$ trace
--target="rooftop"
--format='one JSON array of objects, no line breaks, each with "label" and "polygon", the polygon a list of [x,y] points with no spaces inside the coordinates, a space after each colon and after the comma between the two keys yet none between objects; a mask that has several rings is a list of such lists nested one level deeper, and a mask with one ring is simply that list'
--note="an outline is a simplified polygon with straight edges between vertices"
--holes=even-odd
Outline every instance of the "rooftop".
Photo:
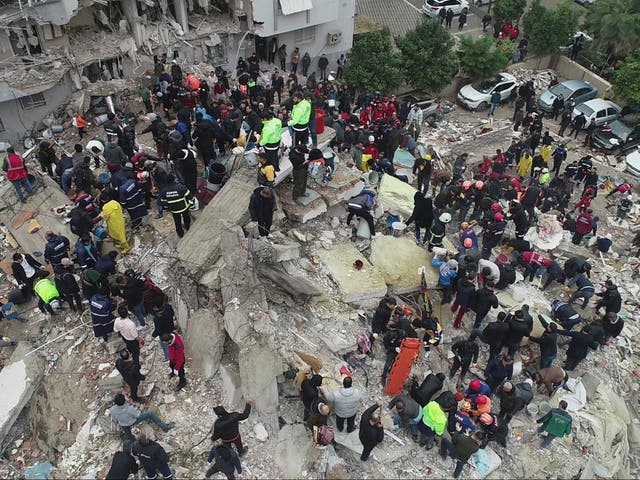
[{"label": "rooftop", "polygon": [[388,27],[394,37],[404,36],[410,30],[416,27],[422,19],[423,15],[420,10],[405,0],[358,0],[356,8],[356,12],[357,16],[363,16],[384,27]]}]

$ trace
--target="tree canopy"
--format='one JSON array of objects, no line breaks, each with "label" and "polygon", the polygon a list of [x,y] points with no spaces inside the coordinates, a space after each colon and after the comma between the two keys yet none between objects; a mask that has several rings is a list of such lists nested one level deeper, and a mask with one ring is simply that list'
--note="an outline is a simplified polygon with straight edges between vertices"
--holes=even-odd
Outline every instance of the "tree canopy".
[{"label": "tree canopy", "polygon": [[640,109],[640,50],[636,50],[633,54],[627,56],[624,61],[618,63],[612,82],[615,93],[625,100],[627,106],[636,109]]},{"label": "tree canopy", "polygon": [[622,57],[630,53],[640,45],[640,0],[599,0],[588,8],[583,27],[593,36],[596,47],[618,57]]},{"label": "tree canopy", "polygon": [[504,49],[497,47],[492,38],[481,38],[476,40],[463,36],[460,40],[460,47],[459,51],[460,59],[460,65],[465,77],[477,80],[483,80],[492,77],[503,70],[509,64],[510,58],[510,54]]},{"label": "tree canopy", "polygon": [[577,28],[579,14],[570,7],[569,3],[565,1],[557,6],[554,10],[548,9],[541,5],[539,0],[534,0],[530,8],[527,12],[523,20],[524,28],[530,40],[530,48],[533,53],[544,55],[547,54],[557,54],[559,47],[569,44]]},{"label": "tree canopy", "polygon": [[524,12],[527,4],[527,0],[495,0],[493,7],[495,18],[502,21],[509,21],[511,22],[518,21]]},{"label": "tree canopy", "polygon": [[452,77],[457,73],[459,65],[458,59],[454,49],[454,40],[448,29],[444,28],[437,19],[426,19],[414,29],[410,31],[403,37],[396,38],[396,43],[402,54],[403,69],[405,81],[415,88],[432,94],[436,94],[451,82]]},{"label": "tree canopy", "polygon": [[395,91],[402,84],[403,76],[402,60],[399,53],[393,49],[393,39],[387,30],[363,33],[359,36],[348,56],[348,61],[345,67],[344,76],[347,83],[350,87],[359,90],[389,92]]}]

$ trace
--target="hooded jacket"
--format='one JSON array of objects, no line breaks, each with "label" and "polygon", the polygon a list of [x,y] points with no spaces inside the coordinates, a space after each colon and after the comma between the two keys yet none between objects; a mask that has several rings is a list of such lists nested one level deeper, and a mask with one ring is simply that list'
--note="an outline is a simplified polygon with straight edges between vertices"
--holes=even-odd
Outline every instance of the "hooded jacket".
[{"label": "hooded jacket", "polygon": [[169,459],[167,454],[161,445],[154,441],[150,441],[145,445],[139,442],[135,442],[132,448],[132,452],[134,456],[138,457],[143,466],[153,469],[162,464],[167,464]]},{"label": "hooded jacket", "polygon": [[214,442],[219,439],[225,442],[229,442],[234,440],[240,435],[239,430],[239,422],[245,420],[249,417],[251,410],[251,405],[247,403],[242,413],[236,412],[228,412],[221,406],[214,408],[214,412],[218,415],[218,419],[214,423],[214,430],[211,439]]},{"label": "hooded jacket", "polygon": [[423,194],[417,191],[414,196],[414,207],[411,215],[405,223],[408,225],[415,220],[416,227],[430,228],[433,221],[433,206],[431,198],[425,198]]}]

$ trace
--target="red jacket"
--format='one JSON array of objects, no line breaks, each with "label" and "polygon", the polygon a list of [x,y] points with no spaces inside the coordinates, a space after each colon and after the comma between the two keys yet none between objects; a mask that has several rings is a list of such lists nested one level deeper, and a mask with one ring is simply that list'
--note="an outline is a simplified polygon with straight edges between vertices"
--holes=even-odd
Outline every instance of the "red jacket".
[{"label": "red jacket", "polygon": [[526,251],[522,253],[522,259],[527,263],[531,265],[535,265],[548,267],[550,264],[550,259],[546,258],[539,254],[531,251]]},{"label": "red jacket", "polygon": [[591,215],[585,212],[580,214],[576,220],[576,232],[583,235],[591,231],[593,227],[593,223]]},{"label": "red jacket", "polygon": [[27,177],[27,171],[25,167],[23,158],[19,154],[11,153],[6,157],[5,162],[4,170],[9,181],[14,181],[23,179]]},{"label": "red jacket", "polygon": [[174,342],[168,347],[169,360],[170,364],[174,370],[180,370],[184,366],[185,362],[184,345],[180,335],[176,332],[173,333],[174,338]]}]

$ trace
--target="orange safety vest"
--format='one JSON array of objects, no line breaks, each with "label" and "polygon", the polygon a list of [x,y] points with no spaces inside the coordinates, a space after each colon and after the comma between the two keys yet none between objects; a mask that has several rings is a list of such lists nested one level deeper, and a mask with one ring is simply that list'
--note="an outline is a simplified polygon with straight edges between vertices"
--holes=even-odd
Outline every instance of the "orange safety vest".
[{"label": "orange safety vest", "polygon": [[27,171],[24,165],[24,161],[20,155],[14,153],[8,155],[6,159],[8,166],[6,172],[8,181],[14,181],[22,179],[27,177]]},{"label": "orange safety vest", "polygon": [[76,120],[77,129],[78,128],[82,128],[86,127],[88,123],[87,122],[81,115],[77,115]]}]

